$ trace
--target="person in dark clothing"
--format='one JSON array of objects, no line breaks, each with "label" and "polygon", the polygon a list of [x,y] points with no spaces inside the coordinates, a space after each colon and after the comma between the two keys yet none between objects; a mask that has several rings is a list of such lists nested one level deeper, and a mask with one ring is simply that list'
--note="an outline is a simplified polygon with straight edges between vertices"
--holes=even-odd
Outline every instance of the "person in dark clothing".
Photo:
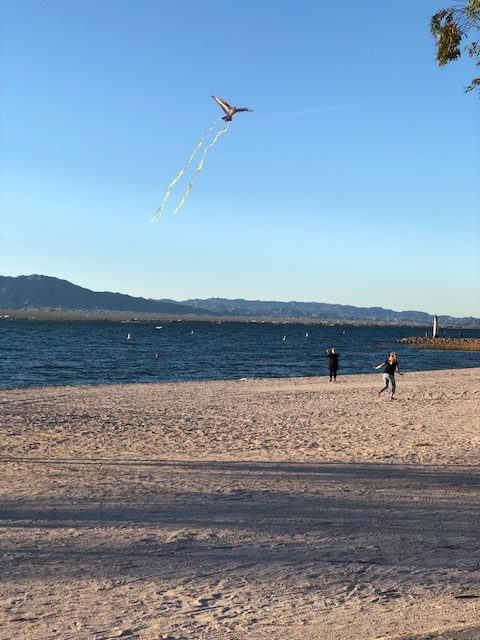
[{"label": "person in dark clothing", "polygon": [[383,375],[384,385],[378,393],[379,398],[383,391],[388,389],[390,383],[391,385],[391,399],[393,399],[396,390],[395,373],[398,371],[399,375],[403,375],[400,371],[399,364],[397,359],[397,355],[395,352],[391,352],[387,360],[374,367],[374,369],[378,369],[383,368],[384,372]]},{"label": "person in dark clothing", "polygon": [[336,382],[337,373],[339,368],[339,361],[340,357],[335,348],[331,348],[333,349],[327,350],[328,358],[329,373],[330,377],[330,383],[332,379]]}]

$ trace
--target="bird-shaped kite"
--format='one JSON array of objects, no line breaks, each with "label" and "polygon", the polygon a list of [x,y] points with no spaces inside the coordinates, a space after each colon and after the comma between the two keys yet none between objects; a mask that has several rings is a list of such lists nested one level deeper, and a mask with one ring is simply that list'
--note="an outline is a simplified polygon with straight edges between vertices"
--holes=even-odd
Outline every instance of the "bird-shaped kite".
[{"label": "bird-shaped kite", "polygon": [[[216,132],[211,141],[204,147],[199,163],[192,176],[187,186],[184,194],[172,212],[174,216],[183,205],[189,194],[195,179],[203,168],[205,158],[208,151],[228,129],[234,115],[239,112],[252,111],[250,108],[239,108],[233,107],[226,102],[216,96],[211,96],[223,110],[226,114],[222,119],[227,123],[224,128]],[[158,221],[163,214],[166,202],[177,181],[181,178],[192,161],[194,157],[205,142],[208,136],[213,130],[221,118],[217,118],[209,127],[203,135],[187,160],[177,175],[170,184],[165,194],[161,204],[151,219],[152,222]]]},{"label": "bird-shaped kite", "polygon": [[227,114],[222,119],[227,122],[232,121],[233,116],[237,113],[242,112],[252,112],[252,109],[246,108],[239,108],[233,107],[223,100],[216,96],[211,96],[223,110]]}]

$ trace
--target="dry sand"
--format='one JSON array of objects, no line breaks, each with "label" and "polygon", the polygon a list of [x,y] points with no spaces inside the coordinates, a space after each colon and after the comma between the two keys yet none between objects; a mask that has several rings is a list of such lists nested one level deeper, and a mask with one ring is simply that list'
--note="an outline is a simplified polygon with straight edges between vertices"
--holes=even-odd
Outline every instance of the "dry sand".
[{"label": "dry sand", "polygon": [[1,391],[1,528],[0,639],[19,640],[137,638],[142,640],[169,639],[369,640],[409,638],[471,640],[480,638],[479,467],[479,368],[408,374],[398,379],[398,399],[377,398],[381,374],[341,377],[336,384],[317,378],[147,385],[63,387]]}]

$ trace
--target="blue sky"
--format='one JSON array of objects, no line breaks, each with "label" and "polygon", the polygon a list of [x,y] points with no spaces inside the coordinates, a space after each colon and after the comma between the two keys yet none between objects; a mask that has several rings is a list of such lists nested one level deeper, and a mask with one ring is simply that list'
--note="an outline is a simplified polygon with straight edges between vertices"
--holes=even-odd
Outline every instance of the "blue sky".
[{"label": "blue sky", "polygon": [[[212,297],[312,301],[417,310],[459,316],[480,316],[480,100],[462,91],[477,71],[468,57],[438,69],[427,20],[448,1],[343,0],[339,2],[279,0],[195,1],[105,0],[1,1],[1,179],[0,274],[13,275],[37,273],[63,278],[90,289],[177,300]],[[149,222],[169,185],[210,123],[222,113],[210,96],[215,93],[234,105],[251,107],[255,113],[237,114],[228,131],[210,151],[186,203],[175,217],[170,212],[185,190],[188,180],[179,180],[158,223]]]}]

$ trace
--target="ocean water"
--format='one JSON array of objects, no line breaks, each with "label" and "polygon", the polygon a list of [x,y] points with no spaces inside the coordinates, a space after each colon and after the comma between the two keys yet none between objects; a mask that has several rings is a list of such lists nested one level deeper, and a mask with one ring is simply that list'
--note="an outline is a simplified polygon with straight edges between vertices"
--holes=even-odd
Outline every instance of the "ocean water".
[{"label": "ocean water", "polygon": [[[293,377],[328,375],[326,349],[336,347],[341,356],[339,375],[373,373],[372,365],[383,361],[392,349],[398,353],[401,368],[404,372],[453,368],[480,367],[480,352],[421,350],[397,343],[402,336],[423,335],[431,328],[326,326],[297,324],[191,322],[171,322],[156,326],[153,322],[143,323],[5,320],[0,322],[0,388],[89,384],[145,383],[225,379],[238,379],[244,377]],[[441,331],[440,336],[455,337],[460,334],[458,329]],[[463,337],[480,337],[480,331],[462,330]]]}]

